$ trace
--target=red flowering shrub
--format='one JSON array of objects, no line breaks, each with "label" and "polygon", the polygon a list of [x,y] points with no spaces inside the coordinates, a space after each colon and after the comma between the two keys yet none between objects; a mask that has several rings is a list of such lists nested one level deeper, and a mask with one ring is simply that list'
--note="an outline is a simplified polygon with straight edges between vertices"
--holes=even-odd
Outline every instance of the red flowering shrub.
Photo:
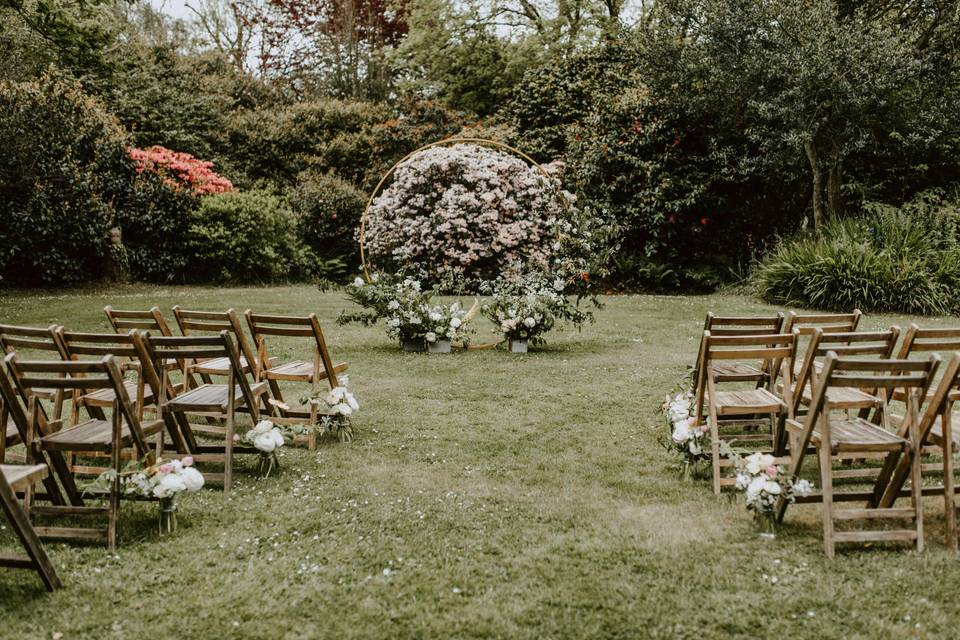
[{"label": "red flowering shrub", "polygon": [[200,196],[233,191],[232,182],[212,170],[213,163],[201,160],[187,153],[173,151],[161,146],[153,146],[146,149],[130,148],[129,153],[133,161],[138,175],[145,171],[159,175],[167,185],[178,191],[184,189],[195,195]]}]

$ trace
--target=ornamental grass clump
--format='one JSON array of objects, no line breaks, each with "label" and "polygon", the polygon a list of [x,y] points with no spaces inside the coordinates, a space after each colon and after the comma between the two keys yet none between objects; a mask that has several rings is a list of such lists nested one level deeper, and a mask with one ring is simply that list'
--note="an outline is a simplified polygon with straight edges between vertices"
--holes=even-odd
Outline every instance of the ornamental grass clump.
[{"label": "ornamental grass clump", "polygon": [[518,158],[473,144],[457,144],[447,147],[434,147],[424,150],[405,161],[395,170],[392,181],[373,202],[368,212],[364,240],[371,260],[382,270],[420,269],[437,281],[454,275],[471,283],[519,275],[522,264],[547,267],[556,241],[554,227],[564,208],[559,182]]}]

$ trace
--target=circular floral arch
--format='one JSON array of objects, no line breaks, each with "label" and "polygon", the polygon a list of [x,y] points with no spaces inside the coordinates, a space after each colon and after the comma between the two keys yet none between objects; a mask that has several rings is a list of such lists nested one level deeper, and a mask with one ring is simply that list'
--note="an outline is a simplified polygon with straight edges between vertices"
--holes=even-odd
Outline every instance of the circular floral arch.
[{"label": "circular floral arch", "polygon": [[[367,200],[360,220],[359,237],[359,245],[362,269],[366,280],[371,281],[365,243],[367,222],[370,209],[381,190],[397,169],[411,158],[424,151],[435,147],[462,144],[470,144],[484,146],[511,153],[527,162],[546,178],[548,184],[553,184],[553,176],[539,163],[523,151],[504,143],[489,139],[473,137],[452,137],[424,145],[407,154],[393,165],[380,179]],[[570,205],[570,201],[558,187],[555,191],[562,208],[567,209]]]}]

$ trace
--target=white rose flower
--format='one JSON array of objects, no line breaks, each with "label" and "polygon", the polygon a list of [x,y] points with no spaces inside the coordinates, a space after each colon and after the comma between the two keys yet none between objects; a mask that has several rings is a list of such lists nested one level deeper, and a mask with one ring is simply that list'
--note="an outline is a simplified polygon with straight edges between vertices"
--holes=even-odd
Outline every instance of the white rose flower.
[{"label": "white rose flower", "polygon": [[425,339],[429,342],[434,342],[438,339],[436,333],[432,332],[427,332],[425,335]]},{"label": "white rose flower", "polygon": [[335,412],[340,414],[344,416],[349,416],[353,413],[353,409],[347,404],[340,403],[335,408]]},{"label": "white rose flower", "polygon": [[524,319],[523,323],[526,327],[531,328],[532,328],[536,325],[536,321],[533,317],[528,317]]},{"label": "white rose flower", "polygon": [[461,326],[462,322],[459,318],[454,317],[453,319],[452,317],[450,324],[453,329],[457,329]]},{"label": "white rose flower", "polygon": [[736,488],[741,491],[746,490],[750,483],[751,479],[749,475],[741,473],[737,473],[736,478]]},{"label": "white rose flower", "polygon": [[675,422],[672,437],[675,443],[681,444],[690,439],[689,423],[684,420],[684,421]]},{"label": "white rose flower", "polygon": [[774,495],[779,495],[781,492],[781,487],[779,483],[775,481],[771,480],[766,480],[763,487],[765,491],[769,494]]},{"label": "white rose flower", "polygon": [[768,465],[763,464],[762,454],[758,452],[750,455],[746,459],[746,467],[748,472],[752,475],[756,475],[765,470]]},{"label": "white rose flower", "polygon": [[809,480],[804,479],[800,479],[793,483],[793,492],[795,496],[802,497],[808,496],[812,493],[813,487]]},{"label": "white rose flower", "polygon": [[266,453],[272,453],[277,447],[277,443],[272,433],[264,433],[259,435],[255,438],[253,443],[255,448]]},{"label": "white rose flower", "polygon": [[171,473],[163,476],[154,488],[154,495],[159,498],[171,497],[177,493],[187,489],[185,482],[179,475]]},{"label": "white rose flower", "polygon": [[433,312],[430,312],[429,317],[431,321],[436,322],[440,321],[443,317],[441,313],[435,311],[431,311]]},{"label": "white rose flower", "polygon": [[364,279],[361,277],[356,277],[354,281],[353,280],[353,285],[356,287],[363,287],[365,283]]},{"label": "white rose flower", "polygon": [[396,300],[392,300],[388,303],[387,308],[392,311],[399,309],[400,305],[400,303]]},{"label": "white rose flower", "polygon": [[187,491],[194,492],[199,491],[204,485],[205,480],[201,472],[192,467],[186,467],[181,471],[180,476],[184,483]]},{"label": "white rose flower", "polygon": [[252,431],[257,435],[267,433],[275,427],[272,422],[268,420],[263,420],[258,422]]}]

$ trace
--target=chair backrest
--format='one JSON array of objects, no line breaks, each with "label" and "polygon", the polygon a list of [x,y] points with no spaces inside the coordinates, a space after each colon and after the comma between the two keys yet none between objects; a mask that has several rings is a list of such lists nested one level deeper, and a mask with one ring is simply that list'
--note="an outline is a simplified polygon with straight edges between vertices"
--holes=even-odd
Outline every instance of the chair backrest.
[{"label": "chair backrest", "polygon": [[819,329],[822,333],[848,333],[856,331],[863,314],[858,308],[850,313],[824,313],[802,314],[792,311],[788,312],[784,328],[784,333],[791,332],[796,329],[800,335],[811,335],[815,329]]},{"label": "chair backrest", "polygon": [[904,339],[897,357],[905,359],[916,353],[943,352],[951,352],[960,351],[960,328],[934,328],[922,329],[913,322],[904,335]]},{"label": "chair backrest", "polygon": [[314,338],[315,373],[321,365],[325,372],[331,389],[340,385],[316,314],[311,313],[307,316],[285,316],[279,315],[257,314],[248,309],[244,314],[255,343],[261,368],[269,368],[269,356],[267,352],[266,341],[266,336],[291,337]]},{"label": "chair backrest", "polygon": [[121,310],[106,306],[104,311],[114,331],[119,334],[129,333],[130,330],[140,330],[149,331],[157,335],[171,336],[172,332],[160,309],[155,306],[148,310]]},{"label": "chair backrest", "polygon": [[[816,362],[832,352],[843,358],[891,359],[900,331],[899,327],[893,326],[885,331],[825,333],[820,327],[813,327],[803,361],[803,365],[797,375],[796,385],[798,399],[807,384],[812,382],[816,376]],[[799,331],[796,327],[793,333],[799,337]]]},{"label": "chair backrest", "polygon": [[60,327],[57,331],[63,359],[71,361],[98,359],[111,355],[125,362],[131,361],[135,363],[139,363],[139,355],[135,347],[133,337],[135,330],[131,329],[128,333],[92,333],[67,331]]},{"label": "chair backrest", "polygon": [[112,389],[115,395],[114,410],[114,420],[126,419],[134,443],[141,456],[147,455],[149,451],[139,420],[124,386],[122,373],[115,357],[109,354],[98,360],[84,361],[38,361],[20,360],[16,354],[9,354],[5,361],[8,369],[18,386],[24,390],[30,398],[28,413],[32,419],[36,421],[35,414],[36,398],[29,393],[33,389],[83,390],[96,389]]},{"label": "chair backrest", "polygon": [[[708,312],[705,319],[703,331],[710,332],[710,336],[733,336],[766,335],[780,334],[784,320],[783,313],[779,312],[773,315],[752,317],[730,316],[717,316],[712,312]],[[698,353],[697,360],[693,372],[693,379],[695,386],[700,376],[700,369],[704,355],[705,343],[702,337]]]},{"label": "chair backrest", "polygon": [[61,351],[56,336],[59,326],[54,324],[44,328],[0,324],[0,346],[4,354],[17,353],[24,354],[32,351],[49,352],[59,355]]},{"label": "chair backrest", "polygon": [[[864,359],[852,357],[839,357],[837,353],[831,350],[827,354],[822,372],[817,377],[809,413],[829,408],[828,388],[851,388],[867,390],[878,396],[878,409],[884,409],[894,390],[902,390],[915,411],[919,409],[919,398],[925,394],[941,362],[939,355],[933,354],[925,360],[881,359]],[[885,421],[887,412],[883,411]]]},{"label": "chair backrest", "polygon": [[197,335],[198,331],[202,335],[216,335],[224,331],[229,332],[236,343],[239,350],[239,354],[245,358],[255,376],[258,374],[258,363],[244,332],[237,312],[232,308],[222,312],[196,311],[186,310],[178,306],[173,306],[173,312],[177,323],[183,336]]},{"label": "chair backrest", "polygon": [[148,333],[139,333],[135,341],[141,351],[141,360],[148,383],[158,385],[154,390],[159,402],[167,400],[173,389],[168,373],[160,364],[173,360],[184,363],[184,377],[188,380],[190,362],[227,357],[231,364],[228,385],[239,385],[248,408],[252,411],[257,411],[257,403],[239,359],[239,355],[229,331],[225,330],[214,336],[153,336]]}]

